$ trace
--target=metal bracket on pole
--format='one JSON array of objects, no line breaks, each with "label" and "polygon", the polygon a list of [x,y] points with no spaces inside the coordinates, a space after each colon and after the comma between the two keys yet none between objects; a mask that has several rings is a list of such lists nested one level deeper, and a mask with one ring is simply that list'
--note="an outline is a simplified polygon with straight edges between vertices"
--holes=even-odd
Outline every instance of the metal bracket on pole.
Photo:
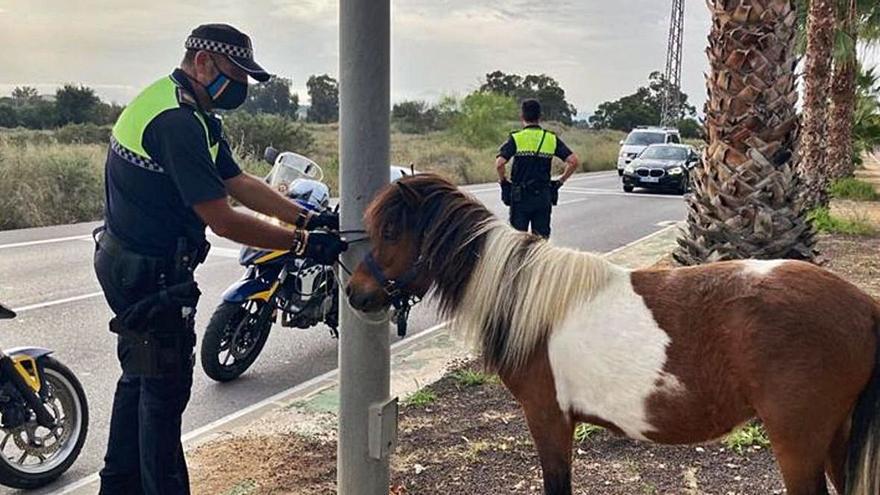
[{"label": "metal bracket on pole", "polygon": [[382,404],[374,404],[370,409],[369,434],[369,447],[370,457],[374,459],[384,459],[396,450],[397,438],[398,399],[394,398]]}]

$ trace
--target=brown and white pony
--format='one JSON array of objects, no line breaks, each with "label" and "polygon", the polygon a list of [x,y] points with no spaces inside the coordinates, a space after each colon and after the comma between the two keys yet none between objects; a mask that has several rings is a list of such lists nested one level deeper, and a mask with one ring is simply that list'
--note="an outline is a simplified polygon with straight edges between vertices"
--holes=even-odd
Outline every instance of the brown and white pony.
[{"label": "brown and white pony", "polygon": [[[365,219],[372,244],[372,258],[389,280],[417,270],[416,278],[403,289],[419,297],[433,289],[443,313],[452,318],[452,326],[474,340],[488,369],[497,372],[522,406],[541,459],[546,494],[570,494],[572,435],[576,422],[596,423],[631,438],[667,444],[686,444],[715,440],[752,418],[760,418],[766,427],[789,495],[827,494],[826,472],[840,494],[877,495],[880,491],[880,378],[877,356],[880,304],[835,274],[806,263],[791,261],[732,261],[691,268],[630,270],[619,267],[594,254],[556,247],[534,236],[512,230],[471,197],[437,175],[415,175],[389,186],[372,202]],[[350,304],[364,312],[381,311],[389,305],[388,291],[377,283],[375,274],[361,262],[347,287]]]}]

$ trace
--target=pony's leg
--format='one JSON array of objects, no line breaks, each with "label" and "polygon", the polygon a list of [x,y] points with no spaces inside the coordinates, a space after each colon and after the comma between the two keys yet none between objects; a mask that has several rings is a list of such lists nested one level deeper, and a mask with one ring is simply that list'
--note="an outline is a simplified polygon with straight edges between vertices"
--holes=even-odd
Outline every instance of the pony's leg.
[{"label": "pony's leg", "polygon": [[825,460],[829,450],[834,431],[819,425],[809,425],[811,428],[794,429],[791,421],[779,422],[771,418],[763,417],[764,423],[771,441],[771,445],[781,472],[788,495],[829,495],[825,475]]},{"label": "pony's leg", "polygon": [[540,458],[546,495],[571,495],[571,463],[574,427],[574,420],[560,409],[557,399],[555,383],[546,350],[538,350],[533,358],[525,366],[513,373],[501,373],[500,377],[507,387],[523,407],[526,419]]},{"label": "pony's leg", "polygon": [[850,426],[850,421],[848,420],[840,426],[836,432],[829,451],[825,464],[826,473],[831,480],[838,494],[842,495],[846,493],[846,470],[847,448]]},{"label": "pony's leg", "polygon": [[559,410],[558,406],[555,401],[548,403],[541,401],[522,401],[528,425],[540,457],[542,468],[545,495],[571,495],[572,491],[571,480],[571,463],[574,425],[573,421]]}]

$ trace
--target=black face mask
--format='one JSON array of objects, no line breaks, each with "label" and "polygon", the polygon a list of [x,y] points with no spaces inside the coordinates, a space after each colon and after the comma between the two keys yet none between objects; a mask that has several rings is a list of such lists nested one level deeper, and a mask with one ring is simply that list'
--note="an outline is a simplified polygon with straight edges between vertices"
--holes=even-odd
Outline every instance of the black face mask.
[{"label": "black face mask", "polygon": [[230,110],[237,108],[243,104],[247,98],[248,88],[248,83],[237,81],[226,75],[212,59],[212,62],[219,73],[212,82],[204,87],[214,103],[215,108]]}]

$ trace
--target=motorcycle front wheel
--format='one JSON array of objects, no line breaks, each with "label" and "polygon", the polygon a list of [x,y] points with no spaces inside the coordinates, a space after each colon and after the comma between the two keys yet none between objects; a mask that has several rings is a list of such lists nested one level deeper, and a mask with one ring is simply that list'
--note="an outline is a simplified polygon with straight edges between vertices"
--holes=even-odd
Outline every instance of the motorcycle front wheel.
[{"label": "motorcycle front wheel", "polygon": [[202,367],[206,374],[215,381],[226,382],[236,379],[248,369],[258,357],[266,342],[272,325],[271,310],[266,301],[253,300],[240,303],[222,302],[216,309],[212,316],[205,332],[200,350],[200,355]]},{"label": "motorcycle front wheel", "polygon": [[51,429],[38,425],[35,418],[16,428],[0,429],[0,484],[18,489],[34,489],[47,485],[61,476],[77,459],[85,442],[88,430],[88,406],[84,390],[72,371],[58,361],[50,357],[41,357],[40,364],[46,389],[40,392],[46,408],[56,421],[56,425]]}]

